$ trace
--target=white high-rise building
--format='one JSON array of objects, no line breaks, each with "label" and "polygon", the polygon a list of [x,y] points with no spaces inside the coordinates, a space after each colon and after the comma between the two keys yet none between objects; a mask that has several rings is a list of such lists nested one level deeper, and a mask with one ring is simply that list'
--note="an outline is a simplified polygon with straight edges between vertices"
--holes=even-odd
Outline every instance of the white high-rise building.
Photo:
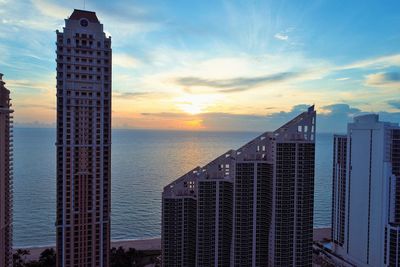
[{"label": "white high-rise building", "polygon": [[189,267],[231,266],[240,267],[273,266],[277,267],[300,266],[308,267],[312,265],[312,256],[314,184],[315,128],[316,113],[313,106],[272,133],[268,131],[236,150],[230,150],[203,167],[197,167],[177,180],[165,187],[163,192],[162,221],[162,262],[164,267],[180,266]]},{"label": "white high-rise building", "polygon": [[347,136],[339,136],[335,137],[333,176],[333,214],[332,227],[333,249],[335,253],[357,266],[400,266],[400,128],[398,124],[379,121],[378,115],[364,115],[355,118],[353,123],[349,123]]},{"label": "white high-rise building", "polygon": [[111,37],[106,37],[102,25],[93,11],[75,10],[66,21],[62,32],[57,31],[57,163],[57,216],[56,221],[57,233],[57,267],[109,267],[110,241],[111,174]]}]

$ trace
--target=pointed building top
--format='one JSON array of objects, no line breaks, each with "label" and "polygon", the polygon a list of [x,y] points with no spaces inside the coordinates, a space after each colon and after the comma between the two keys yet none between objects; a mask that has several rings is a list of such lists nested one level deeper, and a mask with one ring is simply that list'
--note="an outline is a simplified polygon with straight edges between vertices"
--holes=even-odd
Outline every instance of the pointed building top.
[{"label": "pointed building top", "polygon": [[315,106],[313,105],[307,109],[307,111],[302,113],[276,130],[274,132],[275,137],[278,139],[289,141],[289,140],[294,141],[302,140],[313,141],[314,143],[315,133],[315,123],[316,115]]},{"label": "pointed building top", "polygon": [[76,9],[75,8],[69,19],[74,20],[86,19],[90,22],[95,23],[100,23],[97,17],[95,12],[91,11],[82,10]]}]

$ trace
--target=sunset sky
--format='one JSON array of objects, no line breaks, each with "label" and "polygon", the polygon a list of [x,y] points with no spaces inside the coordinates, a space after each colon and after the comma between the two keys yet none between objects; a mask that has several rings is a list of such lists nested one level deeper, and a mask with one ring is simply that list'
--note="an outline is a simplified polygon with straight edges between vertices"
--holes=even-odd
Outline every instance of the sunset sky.
[{"label": "sunset sky", "polygon": [[[343,132],[347,123],[354,115],[370,112],[380,113],[382,119],[400,122],[400,1],[278,1],[190,0],[102,1],[86,0],[86,9],[96,12],[108,35],[112,35],[113,59],[113,127],[118,128],[170,129],[230,131],[261,131],[273,129],[311,104],[315,104],[319,115],[318,130],[324,132]],[[55,51],[56,29],[62,30],[65,20],[75,8],[83,9],[83,1],[17,0],[0,0],[0,69],[12,94],[16,126],[51,127],[55,125]]]}]

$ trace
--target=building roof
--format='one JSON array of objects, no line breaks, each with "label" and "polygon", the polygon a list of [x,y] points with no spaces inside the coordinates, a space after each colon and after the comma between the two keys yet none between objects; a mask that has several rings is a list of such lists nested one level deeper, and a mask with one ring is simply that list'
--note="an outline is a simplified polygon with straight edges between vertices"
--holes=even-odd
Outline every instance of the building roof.
[{"label": "building roof", "polygon": [[5,83],[2,79],[3,75],[4,74],[0,73],[0,108],[8,108],[9,106],[10,95],[10,91],[5,87]]},{"label": "building roof", "polygon": [[100,23],[97,17],[95,12],[91,11],[82,10],[74,9],[74,10],[69,19],[74,20],[79,20],[85,18],[90,22],[95,23]]}]

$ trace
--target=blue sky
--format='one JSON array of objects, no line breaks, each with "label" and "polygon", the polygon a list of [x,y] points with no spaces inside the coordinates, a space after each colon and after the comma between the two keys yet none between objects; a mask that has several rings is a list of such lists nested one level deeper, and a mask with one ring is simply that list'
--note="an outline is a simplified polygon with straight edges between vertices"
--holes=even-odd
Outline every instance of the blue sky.
[{"label": "blue sky", "polygon": [[[113,43],[113,126],[121,128],[150,128],[196,130],[233,130],[260,131],[272,129],[308,105],[315,103],[320,116],[319,131],[344,131],[346,124],[353,116],[367,112],[379,112],[385,120],[400,122],[400,1],[183,1],[179,0],[161,1],[94,1],[86,0],[86,9],[96,11]],[[16,124],[23,126],[53,126],[55,118],[55,29],[62,29],[64,21],[75,8],[83,8],[83,1],[58,1],[42,0],[22,1],[0,0],[0,72],[4,73],[8,88],[12,90]]]}]

